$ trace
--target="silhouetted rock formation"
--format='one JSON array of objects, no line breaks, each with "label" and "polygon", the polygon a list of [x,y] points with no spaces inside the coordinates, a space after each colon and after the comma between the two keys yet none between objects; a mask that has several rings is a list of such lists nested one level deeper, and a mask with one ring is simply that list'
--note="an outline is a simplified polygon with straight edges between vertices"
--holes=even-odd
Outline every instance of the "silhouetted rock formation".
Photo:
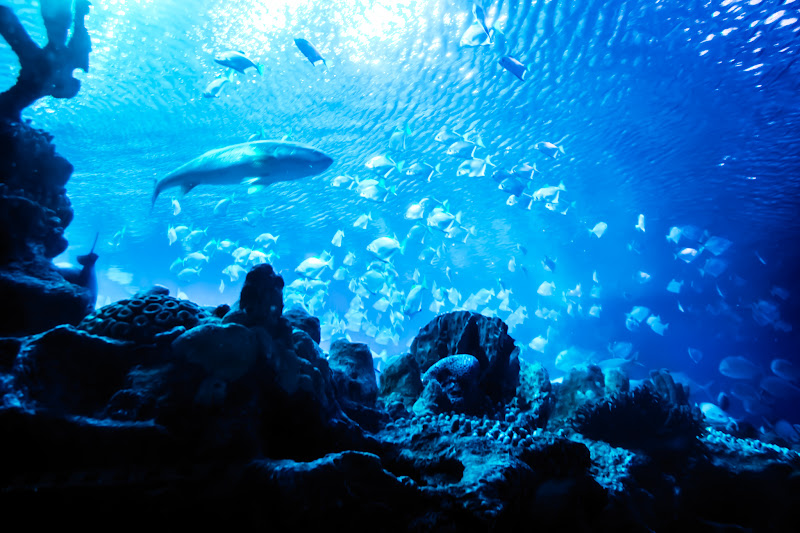
[{"label": "silhouetted rock formation", "polygon": [[[83,287],[67,282],[50,260],[68,248],[64,232],[74,216],[65,186],[74,169],[67,160],[56,154],[51,135],[21,121],[20,112],[41,97],[71,98],[77,94],[81,83],[71,75],[76,67],[88,71],[89,37],[83,22],[90,6],[86,0],[77,0],[74,16],[71,10],[72,2],[63,0],[42,0],[41,9],[49,41],[42,49],[32,40],[9,7],[0,6],[0,33],[18,56],[21,67],[19,77],[15,85],[0,95],[0,298],[4,303],[0,334],[26,334],[44,331],[60,324],[76,324],[93,309],[95,295],[88,280]],[[66,35],[74,21],[74,26],[69,43]]]}]

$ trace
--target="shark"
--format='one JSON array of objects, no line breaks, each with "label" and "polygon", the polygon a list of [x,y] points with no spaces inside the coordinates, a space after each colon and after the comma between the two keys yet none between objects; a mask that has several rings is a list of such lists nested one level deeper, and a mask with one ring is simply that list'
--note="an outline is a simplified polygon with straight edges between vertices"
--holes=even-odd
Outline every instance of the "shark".
[{"label": "shark", "polygon": [[305,144],[280,140],[259,140],[224,147],[208,151],[174,170],[160,180],[156,180],[151,202],[151,207],[163,191],[173,188],[179,188],[184,195],[199,185],[226,185],[243,183],[250,186],[265,186],[282,181],[289,181],[320,174],[329,168],[334,162],[333,158],[316,148]]}]

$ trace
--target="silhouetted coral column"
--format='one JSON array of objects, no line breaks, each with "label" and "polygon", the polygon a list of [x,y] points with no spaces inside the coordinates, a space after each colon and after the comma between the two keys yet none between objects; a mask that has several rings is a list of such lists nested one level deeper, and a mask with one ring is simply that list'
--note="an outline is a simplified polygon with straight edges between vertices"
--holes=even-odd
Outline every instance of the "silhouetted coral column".
[{"label": "silhouetted coral column", "polygon": [[[70,163],[56,153],[51,135],[21,120],[21,111],[42,97],[72,98],[79,92],[80,82],[71,75],[76,67],[88,72],[88,60],[91,44],[84,22],[90,6],[87,0],[78,0],[72,13],[72,0],[41,0],[41,11],[48,37],[47,46],[39,47],[29,36],[12,10],[0,5],[0,33],[18,56],[21,68],[16,84],[0,95],[0,299],[3,303],[0,335],[18,335],[40,332],[63,323],[76,324],[93,309],[94,297],[89,288],[68,283],[50,261],[68,247],[63,232],[74,216],[65,186],[74,169]],[[73,29],[67,41],[71,24]]]}]

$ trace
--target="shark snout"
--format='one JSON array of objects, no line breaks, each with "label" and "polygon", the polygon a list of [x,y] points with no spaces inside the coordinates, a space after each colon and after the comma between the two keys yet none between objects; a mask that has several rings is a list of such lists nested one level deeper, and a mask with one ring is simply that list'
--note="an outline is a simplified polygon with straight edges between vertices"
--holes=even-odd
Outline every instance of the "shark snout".
[{"label": "shark snout", "polygon": [[334,160],[333,158],[323,152],[319,151],[314,151],[312,158],[312,165],[315,170],[320,173],[326,170],[333,164]]}]

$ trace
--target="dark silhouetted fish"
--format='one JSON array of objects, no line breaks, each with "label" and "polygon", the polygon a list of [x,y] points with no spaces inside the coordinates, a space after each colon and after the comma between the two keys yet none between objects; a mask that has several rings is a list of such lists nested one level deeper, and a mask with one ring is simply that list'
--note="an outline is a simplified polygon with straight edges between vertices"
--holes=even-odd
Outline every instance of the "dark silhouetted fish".
[{"label": "dark silhouetted fish", "polygon": [[230,68],[244,74],[248,68],[254,68],[260,76],[262,73],[262,67],[249,58],[241,51],[225,51],[215,56],[214,61],[222,66]]},{"label": "dark silhouetted fish", "polygon": [[521,62],[514,58],[510,56],[503,56],[498,62],[502,67],[516,76],[519,80],[524,81],[527,73],[527,69]]},{"label": "dark silhouetted fish", "polygon": [[324,59],[314,45],[305,39],[300,38],[296,38],[294,41],[296,45],[303,55],[314,65],[321,61],[327,68],[327,65]]},{"label": "dark silhouetted fish", "polygon": [[173,171],[156,183],[152,197],[152,205],[163,190],[179,187],[185,195],[197,185],[206,184],[226,185],[244,183],[248,185],[269,185],[276,182],[293,180],[322,173],[334,162],[332,158],[314,147],[299,143],[284,141],[271,141],[265,140],[244,143],[212,150],[192,160]]}]

